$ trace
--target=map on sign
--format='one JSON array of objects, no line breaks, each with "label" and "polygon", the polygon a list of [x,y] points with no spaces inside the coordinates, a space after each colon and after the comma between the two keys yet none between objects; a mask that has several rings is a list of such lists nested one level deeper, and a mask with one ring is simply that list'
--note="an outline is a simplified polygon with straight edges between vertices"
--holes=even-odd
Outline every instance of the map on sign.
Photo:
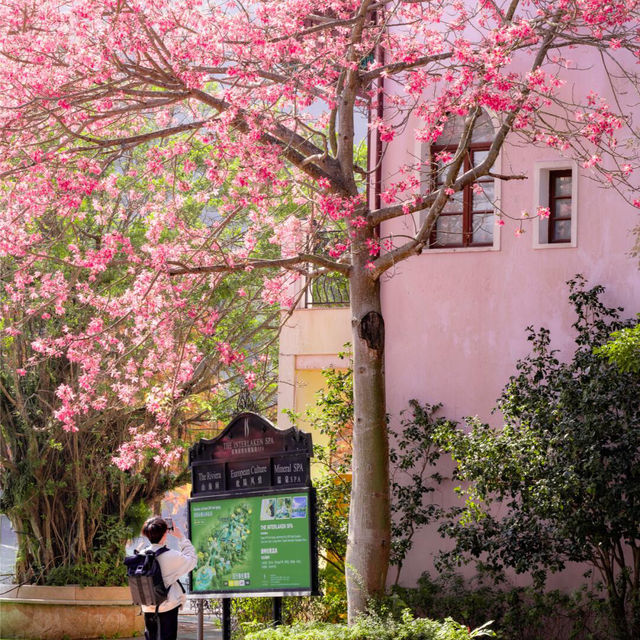
[{"label": "map on sign", "polygon": [[309,490],[295,493],[255,495],[190,501],[190,535],[198,556],[198,564],[192,573],[191,592],[196,593],[249,593],[277,591],[312,591],[311,496]]}]

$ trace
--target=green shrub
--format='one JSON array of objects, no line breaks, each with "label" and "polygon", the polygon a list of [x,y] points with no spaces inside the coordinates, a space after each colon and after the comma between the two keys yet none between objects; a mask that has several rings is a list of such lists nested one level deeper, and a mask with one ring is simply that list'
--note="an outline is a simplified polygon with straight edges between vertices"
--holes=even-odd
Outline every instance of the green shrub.
[{"label": "green shrub", "polygon": [[399,608],[408,607],[416,616],[429,616],[436,619],[453,618],[473,628],[488,619],[493,620],[492,628],[496,631],[497,637],[506,640],[609,640],[612,635],[606,603],[596,594],[583,590],[570,594],[553,591],[546,592],[529,587],[511,587],[506,584],[497,585],[491,580],[486,581],[481,573],[470,585],[458,574],[447,572],[433,578],[427,573],[422,575],[416,588],[395,587],[389,601],[392,607]]},{"label": "green shrub", "polygon": [[125,516],[125,521],[121,521],[116,517],[105,517],[101,529],[94,539],[93,562],[81,562],[53,567],[43,573],[43,583],[48,586],[59,586],[75,584],[85,587],[94,586],[127,586],[126,568],[123,562],[125,544],[140,527],[139,520],[145,520],[151,510],[142,502],[135,502]]},{"label": "green shrub", "polygon": [[309,623],[265,629],[249,633],[245,636],[246,640],[466,640],[482,636],[495,636],[486,626],[473,630],[450,619],[440,622],[424,618],[416,618],[406,609],[399,618],[370,615],[361,617],[350,627],[345,624]]},{"label": "green shrub", "polygon": [[439,557],[444,566],[454,567],[471,560],[496,573],[510,567],[517,574],[529,574],[541,588],[549,575],[563,570],[569,562],[588,563],[603,581],[614,627],[613,637],[619,640],[640,639],[640,563],[638,559],[640,511],[640,376],[621,370],[593,352],[606,342],[612,332],[634,325],[636,321],[620,319],[621,309],[609,308],[602,302],[604,287],[587,288],[585,279],[577,275],[569,284],[569,300],[575,312],[573,357],[560,360],[552,346],[549,329],[528,327],[531,352],[516,363],[516,375],[512,376],[497,403],[505,422],[499,430],[474,418],[467,419],[468,429],[457,429],[445,423],[436,438],[456,462],[455,477],[466,506],[453,512],[439,530],[454,541],[454,547]]},{"label": "green shrub", "polygon": [[60,586],[76,584],[83,587],[100,586],[127,586],[126,567],[121,563],[116,565],[111,561],[101,560],[103,561],[92,563],[84,563],[67,566],[62,566],[54,567],[46,573],[45,581],[45,585],[50,586]]}]

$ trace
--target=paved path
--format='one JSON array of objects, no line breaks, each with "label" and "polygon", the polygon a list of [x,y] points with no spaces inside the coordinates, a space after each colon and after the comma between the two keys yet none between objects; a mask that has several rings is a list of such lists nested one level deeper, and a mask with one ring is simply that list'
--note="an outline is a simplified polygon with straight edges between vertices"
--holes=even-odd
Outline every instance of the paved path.
[{"label": "paved path", "polygon": [[[197,616],[193,615],[180,616],[178,639],[181,640],[197,640]],[[222,636],[219,621],[213,622],[214,621],[205,619],[204,626],[204,636],[205,640],[221,640]]]},{"label": "paved path", "polygon": [[[179,623],[178,640],[197,640],[197,616],[193,614],[179,615]],[[219,622],[205,615],[204,630],[204,640],[221,640],[222,636],[219,626]],[[119,640],[141,640],[140,635],[136,638],[123,638]]]}]

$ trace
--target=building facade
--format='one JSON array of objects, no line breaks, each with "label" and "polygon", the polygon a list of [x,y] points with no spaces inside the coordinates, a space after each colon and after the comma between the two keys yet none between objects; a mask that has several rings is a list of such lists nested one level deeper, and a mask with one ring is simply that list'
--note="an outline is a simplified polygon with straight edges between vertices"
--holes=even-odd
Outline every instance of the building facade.
[{"label": "building facade", "polygon": [[[443,404],[442,415],[457,420],[473,415],[499,428],[500,416],[492,413],[497,398],[515,370],[515,362],[530,352],[525,330],[529,326],[548,328],[560,358],[569,359],[574,351],[572,323],[576,320],[568,302],[568,280],[581,273],[590,285],[605,286],[604,302],[613,307],[624,307],[625,318],[640,313],[640,275],[638,258],[631,255],[634,242],[633,228],[639,224],[637,211],[612,189],[603,188],[588,170],[550,148],[524,145],[515,136],[506,143],[494,168],[495,174],[522,175],[527,178],[500,182],[487,177],[475,190],[470,188],[452,198],[438,221],[428,248],[384,274],[381,287],[386,336],[385,358],[387,405],[391,427],[398,429],[400,412],[408,407],[409,400]],[[350,338],[349,309],[311,306],[294,310],[281,335],[279,414],[286,408],[301,411],[322,383],[320,369],[336,365],[336,355]],[[456,140],[455,125],[438,140],[438,147],[429,149],[414,140],[410,122],[385,152],[379,188],[385,190],[393,168],[444,149]],[[434,528],[421,531],[402,571],[401,584],[413,585],[423,571],[433,569],[433,554],[445,544]],[[494,124],[488,113],[474,135],[466,162],[469,166],[485,157]],[[380,238],[408,235],[420,221],[420,213],[382,224]],[[576,566],[553,578],[552,585],[564,589],[578,586],[585,568]],[[447,466],[443,465],[445,480],[433,495],[433,501],[450,506],[455,500]],[[596,91],[607,94],[606,78],[588,78]],[[548,211],[548,218],[535,216],[538,207]]]}]

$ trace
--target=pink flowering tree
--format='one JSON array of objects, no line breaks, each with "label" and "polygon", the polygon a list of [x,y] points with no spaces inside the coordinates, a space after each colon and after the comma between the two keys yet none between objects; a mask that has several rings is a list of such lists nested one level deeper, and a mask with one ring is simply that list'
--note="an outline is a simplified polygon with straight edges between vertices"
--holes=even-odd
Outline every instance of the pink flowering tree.
[{"label": "pink flowering tree", "polygon": [[[636,98],[639,24],[637,1],[587,0],[400,0],[391,3],[372,0],[41,0],[6,0],[0,9],[1,86],[0,111],[1,174],[0,257],[17,267],[4,292],[5,315],[15,305],[27,316],[51,314],[67,327],[59,334],[44,332],[32,347],[44,357],[63,357],[83,371],[76,387],[57,389],[56,419],[71,433],[87,410],[99,410],[103,387],[124,388],[117,398],[124,405],[144,401],[152,422],[139,425],[117,457],[122,468],[134,464],[151,446],[160,461],[173,455],[170,447],[158,447],[148,433],[161,433],[186,384],[205,356],[197,341],[176,340],[171,325],[178,317],[192,317],[191,336],[216,332],[207,315],[206,290],[222,287],[240,273],[261,274],[263,301],[288,308],[296,284],[333,271],[349,279],[351,301],[355,390],[353,485],[347,558],[350,616],[363,609],[367,597],[384,591],[389,551],[388,449],[385,414],[384,330],[379,291],[381,276],[395,264],[427,249],[432,229],[450,198],[488,175],[504,180],[523,177],[495,174],[492,168],[507,138],[548,146],[578,160],[591,174],[633,201],[630,181],[638,161],[628,113]],[[396,136],[408,127],[425,145],[435,144],[450,120],[459,120],[455,150],[386,169],[383,155]],[[565,85],[581,73],[574,62],[590,50],[591,72],[609,74],[613,85],[626,87],[614,100]],[[491,110],[496,123],[484,161],[465,170],[465,154],[484,110]],[[100,221],[113,218],[116,226],[89,251],[75,233],[89,206]],[[145,220],[144,242],[134,251],[116,229],[129,204],[144,201],[135,216]],[[66,302],[80,297],[96,314],[81,330],[65,322]],[[419,213],[412,236],[384,237],[385,222]],[[368,164],[357,160],[357,121],[368,117],[371,142]],[[97,288],[92,281],[115,264],[125,266],[129,277]],[[219,336],[216,349],[230,366],[239,365],[235,345]],[[43,255],[57,260],[62,268],[36,276]],[[132,344],[145,346],[128,357],[120,352],[123,333]],[[22,325],[12,320],[3,331],[17,337]],[[127,366],[146,384],[129,384]],[[237,370],[252,384],[256,370]]]},{"label": "pink flowering tree", "polygon": [[[182,453],[197,429],[207,428],[209,437],[219,422],[232,414],[238,390],[248,385],[268,410],[275,390],[275,372],[278,311],[261,299],[261,283],[254,274],[241,272],[215,288],[205,278],[187,291],[173,291],[175,311],[165,307],[170,290],[153,289],[153,275],[140,267],[152,221],[137,211],[142,202],[125,201],[117,216],[102,213],[119,199],[96,194],[82,205],[83,211],[61,234],[48,227],[47,251],[23,260],[2,259],[4,289],[2,355],[0,359],[0,510],[8,515],[18,535],[18,559],[14,576],[19,582],[119,584],[124,580],[124,564],[113,560],[121,557],[125,540],[138,534],[148,506],[177,484],[189,481]],[[122,298],[141,285],[149,289],[136,315],[123,313]],[[187,360],[195,350],[204,353],[195,367]],[[70,250],[83,257],[73,264],[63,258]],[[66,281],[74,282],[71,295],[59,295]],[[127,261],[116,258],[120,247],[126,247]],[[42,225],[57,224],[54,216],[40,221]],[[177,390],[168,397],[166,389]]]}]

